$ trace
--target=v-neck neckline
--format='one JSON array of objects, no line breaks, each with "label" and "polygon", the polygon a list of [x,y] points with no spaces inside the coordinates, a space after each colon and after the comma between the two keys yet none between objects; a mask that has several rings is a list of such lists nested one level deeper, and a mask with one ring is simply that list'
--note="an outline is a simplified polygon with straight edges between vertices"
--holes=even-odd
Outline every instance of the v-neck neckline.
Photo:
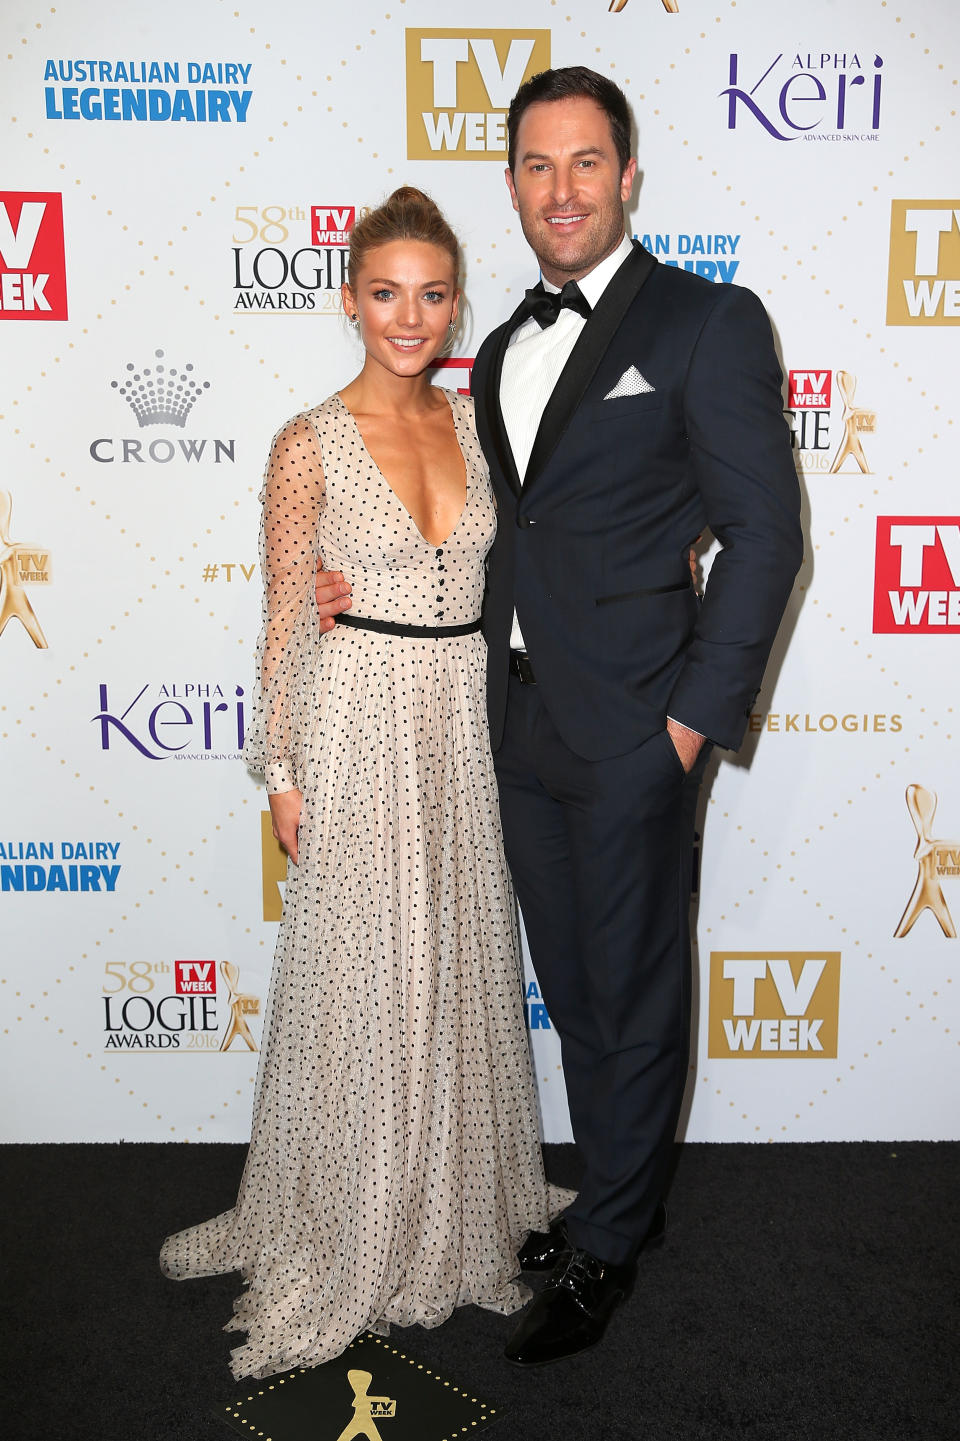
[{"label": "v-neck neckline", "polygon": [[335,393],[335,398],[352,423],[364,452],[385,487],[391,494],[422,543],[434,551],[440,550],[450,542],[462,522],[468,508],[470,493],[470,476],[468,462],[461,445],[456,413],[451,393],[438,386],[446,400],[463,466],[465,487],[464,503],[452,529],[444,540],[436,544],[427,539],[368,448],[355,416],[343,399],[339,391]]}]

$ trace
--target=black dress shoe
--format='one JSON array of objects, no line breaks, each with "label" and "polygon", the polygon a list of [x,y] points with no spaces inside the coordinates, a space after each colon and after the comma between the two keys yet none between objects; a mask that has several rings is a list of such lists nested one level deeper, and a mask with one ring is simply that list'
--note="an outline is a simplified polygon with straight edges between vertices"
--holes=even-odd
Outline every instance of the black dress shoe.
[{"label": "black dress shoe", "polygon": [[521,1270],[537,1272],[552,1270],[561,1256],[570,1249],[562,1219],[554,1221],[547,1232],[531,1231],[518,1252],[518,1259]]},{"label": "black dress shoe", "polygon": [[607,1264],[583,1249],[573,1248],[559,1261],[545,1286],[523,1314],[505,1349],[505,1358],[517,1366],[541,1365],[574,1355],[596,1344],[602,1338],[611,1314],[630,1292],[636,1272],[635,1262],[618,1265]]},{"label": "black dress shoe", "polygon": [[[524,1271],[539,1272],[551,1270],[562,1256],[572,1248],[561,1217],[552,1224],[547,1232],[531,1231],[518,1253],[520,1268]],[[640,1250],[651,1249],[661,1244],[665,1236],[667,1217],[665,1204],[660,1200]]]}]

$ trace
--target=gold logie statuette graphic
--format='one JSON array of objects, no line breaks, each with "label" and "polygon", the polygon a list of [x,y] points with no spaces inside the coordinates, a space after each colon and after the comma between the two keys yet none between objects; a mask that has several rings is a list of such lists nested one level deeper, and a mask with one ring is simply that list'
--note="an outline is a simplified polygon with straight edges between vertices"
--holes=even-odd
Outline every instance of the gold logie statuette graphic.
[{"label": "gold logie statuette graphic", "polygon": [[[608,10],[612,13],[619,13],[624,10],[629,0],[609,0]],[[663,8],[670,13],[679,13],[679,5],[678,0],[662,0]]]},{"label": "gold logie statuette graphic", "polygon": [[221,974],[228,988],[228,1002],[232,1016],[220,1047],[221,1053],[229,1050],[235,1040],[240,1039],[250,1051],[256,1052],[258,1048],[246,1019],[247,1015],[258,1015],[260,1008],[259,997],[239,992],[239,969],[233,962],[223,961],[220,965]]},{"label": "gold logie statuette graphic", "polygon": [[945,877],[960,876],[960,840],[934,839],[931,834],[937,803],[937,795],[923,786],[910,784],[906,790],[906,804],[918,836],[914,854],[918,867],[915,887],[894,934],[896,938],[903,938],[908,934],[923,911],[930,909],[947,938],[956,938],[957,933],[942,890],[941,880]]},{"label": "gold logie statuette graphic", "polygon": [[844,435],[830,468],[829,474],[838,473],[846,459],[851,458],[856,462],[863,474],[871,474],[863,448],[861,434],[874,433],[876,426],[876,412],[862,407],[854,407],[854,400],[857,381],[855,375],[840,369],[836,374],[837,384],[844,401],[843,423]]},{"label": "gold logie statuette graphic", "polygon": [[506,115],[512,96],[527,78],[550,67],[550,31],[546,29],[484,29],[480,25],[466,29],[407,29],[406,38],[407,158],[423,160],[494,160],[502,163],[507,155]]},{"label": "gold logie statuette graphic", "polygon": [[336,1441],[352,1441],[363,1436],[368,1441],[383,1441],[375,1420],[394,1418],[396,1410],[396,1401],[390,1398],[369,1396],[368,1391],[373,1379],[371,1372],[353,1368],[346,1375],[354,1394],[353,1406],[354,1415],[341,1432]]},{"label": "gold logie statuette graphic", "polygon": [[18,618],[37,648],[47,648],[46,638],[26,593],[26,586],[51,584],[50,554],[42,547],[22,542],[14,543],[10,537],[12,509],[12,497],[9,492],[0,489],[0,635],[11,618]]}]

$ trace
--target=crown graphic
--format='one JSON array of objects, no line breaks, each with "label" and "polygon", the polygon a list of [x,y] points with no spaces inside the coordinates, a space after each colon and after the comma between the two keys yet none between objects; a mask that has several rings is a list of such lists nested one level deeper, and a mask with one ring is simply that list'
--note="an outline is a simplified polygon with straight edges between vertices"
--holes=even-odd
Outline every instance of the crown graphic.
[{"label": "crown graphic", "polygon": [[157,424],[170,424],[182,428],[201,393],[210,388],[210,381],[198,382],[193,375],[193,364],[188,364],[180,371],[163,364],[164,351],[159,349],[154,352],[158,364],[137,370],[133,363],[126,364],[128,378],[122,381],[113,380],[111,384],[127,402],[134,414],[140,428]]}]

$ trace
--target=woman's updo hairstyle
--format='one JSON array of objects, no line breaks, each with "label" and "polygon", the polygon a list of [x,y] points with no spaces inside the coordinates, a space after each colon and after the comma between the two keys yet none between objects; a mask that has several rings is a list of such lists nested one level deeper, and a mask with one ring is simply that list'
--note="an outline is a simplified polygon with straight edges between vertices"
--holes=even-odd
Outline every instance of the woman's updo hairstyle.
[{"label": "woman's updo hairstyle", "polygon": [[420,190],[410,186],[403,186],[394,191],[383,203],[356,221],[351,232],[348,263],[348,277],[351,288],[355,289],[358,275],[368,254],[376,248],[395,241],[408,240],[431,244],[447,252],[452,261],[455,285],[459,286],[460,250],[457,238],[435,202]]}]

